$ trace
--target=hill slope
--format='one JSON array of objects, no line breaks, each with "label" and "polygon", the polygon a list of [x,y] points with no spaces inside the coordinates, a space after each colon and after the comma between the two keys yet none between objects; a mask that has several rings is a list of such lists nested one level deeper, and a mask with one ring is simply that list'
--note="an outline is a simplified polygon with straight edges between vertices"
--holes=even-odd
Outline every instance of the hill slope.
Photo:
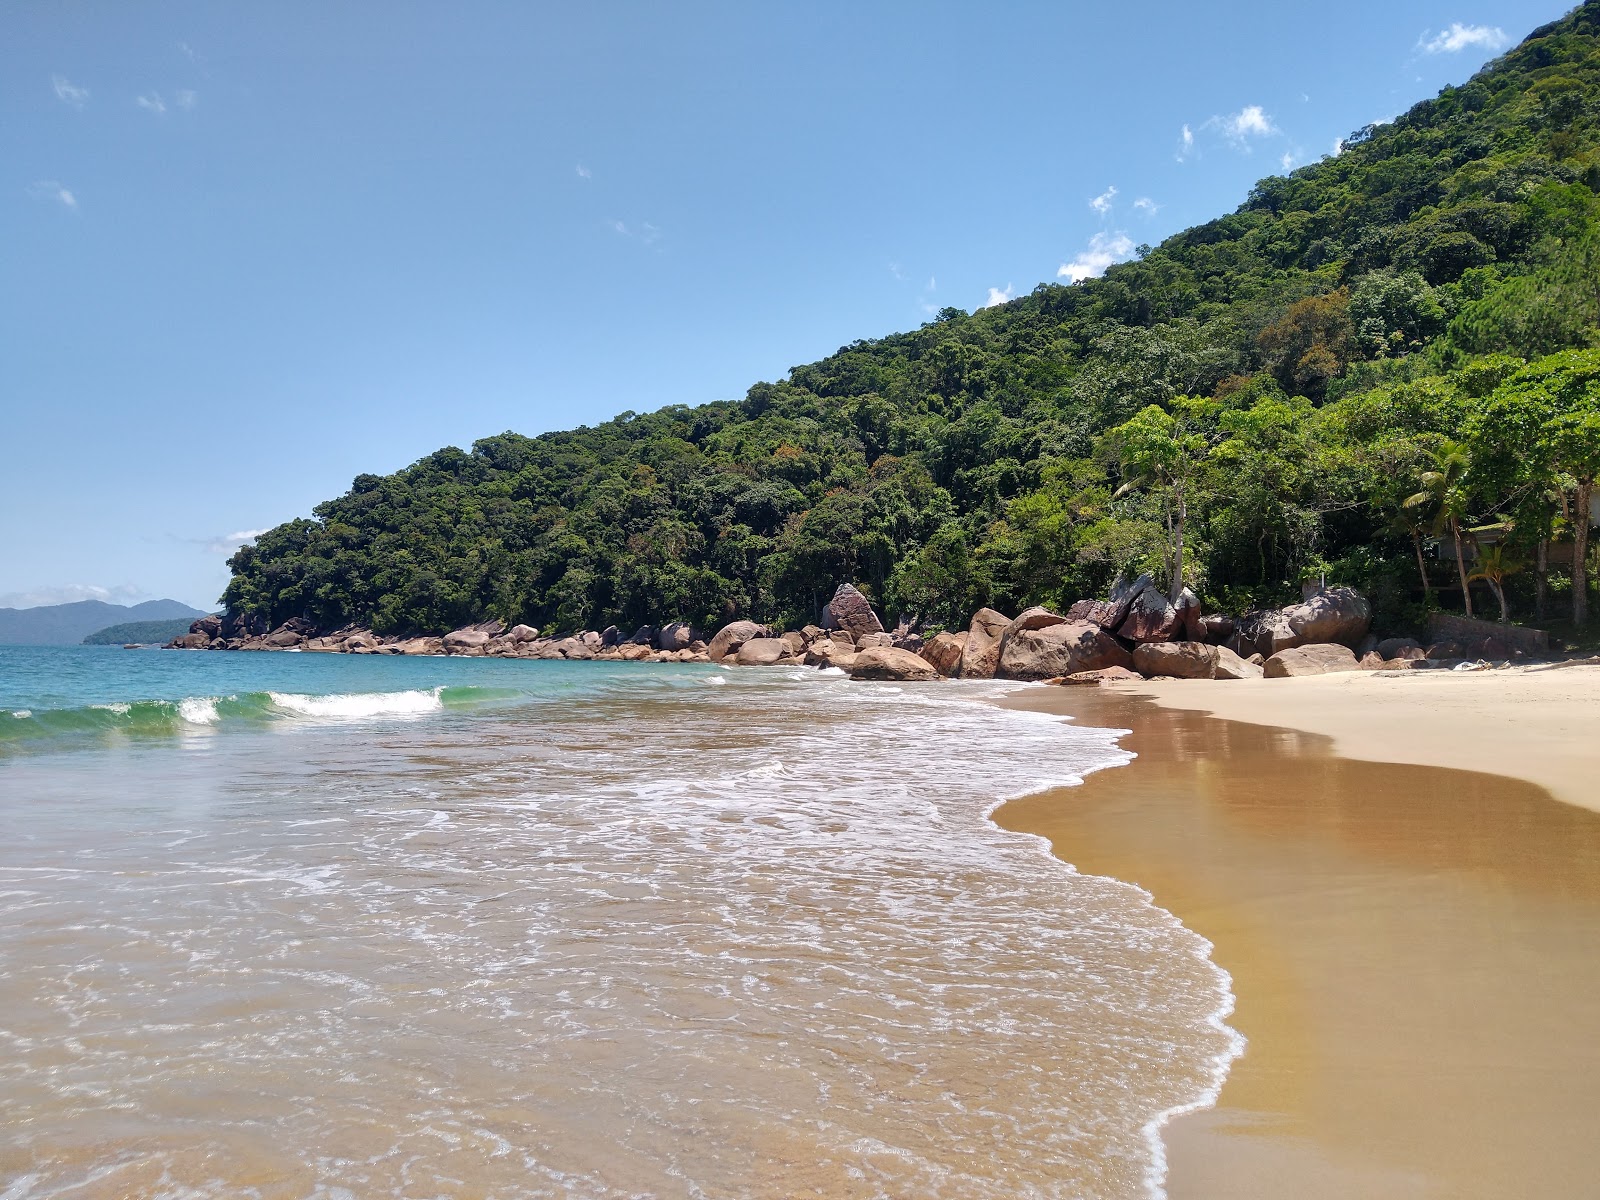
[{"label": "hill slope", "polygon": [[[238,551],[224,603],[277,622],[301,615],[327,628],[358,620],[384,632],[448,629],[486,616],[570,629],[681,618],[708,625],[739,615],[792,623],[811,618],[839,580],[856,580],[888,609],[961,623],[979,603],[1010,609],[1097,593],[1122,568],[1179,569],[1211,604],[1234,607],[1281,598],[1314,573],[1375,591],[1384,614],[1404,611],[1465,573],[1424,557],[1424,539],[1518,507],[1522,554],[1576,532],[1561,523],[1580,480],[1550,468],[1546,487],[1486,465],[1449,496],[1408,508],[1402,503],[1454,440],[1468,437],[1470,412],[1529,359],[1594,343],[1600,298],[1600,1],[1536,32],[1469,82],[1348,139],[1340,155],[1260,183],[1236,212],[1179,234],[1096,280],[1054,287],[972,315],[949,309],[918,331],[852,345],[731,402],[675,408],[532,438],[510,432],[432,454],[392,476],[358,476],[350,491]],[[1543,572],[1509,583],[1514,600],[1546,595]]]},{"label": "hill slope", "polygon": [[81,644],[88,645],[164,644],[188,632],[194,618],[184,617],[119,623],[93,632],[84,637]]},{"label": "hill slope", "polygon": [[182,619],[192,620],[204,613],[172,599],[160,599],[129,606],[118,605],[92,600],[22,609],[0,608],[0,644],[71,645],[81,643],[88,634],[117,623]]}]

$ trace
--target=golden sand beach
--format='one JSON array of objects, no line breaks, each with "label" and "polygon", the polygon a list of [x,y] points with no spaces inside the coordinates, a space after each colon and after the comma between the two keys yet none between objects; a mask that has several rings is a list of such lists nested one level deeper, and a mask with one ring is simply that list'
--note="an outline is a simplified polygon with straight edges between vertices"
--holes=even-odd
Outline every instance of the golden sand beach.
[{"label": "golden sand beach", "polygon": [[1084,785],[1011,802],[995,815],[1004,827],[1041,834],[1078,869],[1134,881],[1215,945],[1214,960],[1233,974],[1238,1009],[1230,1022],[1250,1040],[1213,1109],[1180,1119],[1167,1130],[1172,1200],[1203,1197],[1594,1197],[1600,1169],[1600,825],[1591,781],[1600,780],[1600,739],[1585,733],[1600,697],[1600,670],[1386,678],[1358,675],[1246,683],[1189,682],[1116,689],[1030,689],[1013,703],[1134,730],[1123,744],[1140,756],[1130,767],[1091,775]]}]

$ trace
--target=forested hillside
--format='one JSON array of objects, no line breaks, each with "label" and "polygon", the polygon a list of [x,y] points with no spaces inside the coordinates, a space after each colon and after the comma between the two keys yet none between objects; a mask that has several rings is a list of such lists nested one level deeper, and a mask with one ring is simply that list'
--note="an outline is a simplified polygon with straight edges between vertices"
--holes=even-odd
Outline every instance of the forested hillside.
[{"label": "forested hillside", "polygon": [[[486,616],[567,630],[682,619],[709,626],[737,616],[790,624],[812,619],[838,582],[854,580],[888,611],[962,624],[980,604],[1009,611],[1097,594],[1125,567],[1181,573],[1212,607],[1234,610],[1282,599],[1313,574],[1372,593],[1383,622],[1402,622],[1428,603],[1461,609],[1463,575],[1480,574],[1478,604],[1503,593],[1516,616],[1545,595],[1542,563],[1585,561],[1589,488],[1600,462],[1600,140],[1600,0],[1533,34],[1469,82],[1348,139],[1339,155],[1259,183],[1238,211],[1177,235],[1095,280],[1056,286],[971,315],[949,308],[918,331],[851,345],[734,401],[621,416],[598,427],[527,437],[511,432],[435,453],[391,476],[360,475],[344,495],[238,551],[224,599],[230,610],[333,627],[358,620],[384,633],[446,630]],[[1568,567],[1550,567],[1550,587],[1576,607]]]}]

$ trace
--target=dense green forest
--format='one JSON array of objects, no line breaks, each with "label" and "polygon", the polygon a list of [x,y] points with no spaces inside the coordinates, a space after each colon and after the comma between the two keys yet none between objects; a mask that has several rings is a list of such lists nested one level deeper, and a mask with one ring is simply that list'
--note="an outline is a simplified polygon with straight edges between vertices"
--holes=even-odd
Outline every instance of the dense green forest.
[{"label": "dense green forest", "polygon": [[1481,615],[1530,617],[1547,602],[1582,619],[1588,588],[1572,589],[1574,553],[1586,578],[1589,493],[1600,457],[1600,0],[1533,34],[1466,84],[1349,138],[1338,155],[1259,183],[1236,212],[1174,236],[1094,280],[1056,286],[971,314],[948,308],[917,331],[854,344],[733,401],[621,416],[598,427],[527,437],[508,432],[463,449],[445,448],[390,476],[359,475],[347,494],[265,534],[230,560],[229,610],[333,626],[362,621],[381,632],[438,631],[490,616],[566,630],[682,619],[710,627],[737,616],[793,624],[812,619],[839,581],[855,581],[889,612],[962,625],[980,604],[1011,611],[1099,594],[1127,567],[1180,574],[1214,608],[1235,611],[1284,599],[1308,576],[1358,586],[1376,599],[1380,628],[1412,624],[1427,606],[1462,608],[1464,579]]}]

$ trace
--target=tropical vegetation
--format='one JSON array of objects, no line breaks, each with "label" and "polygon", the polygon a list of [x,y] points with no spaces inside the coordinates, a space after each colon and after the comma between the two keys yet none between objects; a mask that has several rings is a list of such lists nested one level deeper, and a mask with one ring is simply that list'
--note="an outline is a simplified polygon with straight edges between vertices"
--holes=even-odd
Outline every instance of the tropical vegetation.
[{"label": "tropical vegetation", "polygon": [[1466,83],[1346,139],[1337,155],[1258,183],[1239,210],[1178,234],[1096,277],[972,313],[948,308],[919,330],[850,345],[732,401],[622,415],[597,427],[527,436],[509,432],[431,454],[395,475],[359,475],[348,492],[238,551],[224,601],[232,611],[397,632],[441,630],[488,617],[565,630],[681,619],[708,626],[739,616],[792,625],[812,619],[837,582],[853,580],[888,612],[959,624],[980,604],[1011,610],[1100,594],[1122,570],[1151,570],[1196,589],[1209,606],[1234,611],[1286,599],[1309,577],[1359,586],[1377,601],[1380,627],[1412,624],[1427,606],[1470,607],[1473,587],[1488,588],[1515,614],[1549,616],[1557,603],[1584,622],[1593,573],[1587,533],[1600,447],[1600,3],[1591,1],[1535,33]]}]

